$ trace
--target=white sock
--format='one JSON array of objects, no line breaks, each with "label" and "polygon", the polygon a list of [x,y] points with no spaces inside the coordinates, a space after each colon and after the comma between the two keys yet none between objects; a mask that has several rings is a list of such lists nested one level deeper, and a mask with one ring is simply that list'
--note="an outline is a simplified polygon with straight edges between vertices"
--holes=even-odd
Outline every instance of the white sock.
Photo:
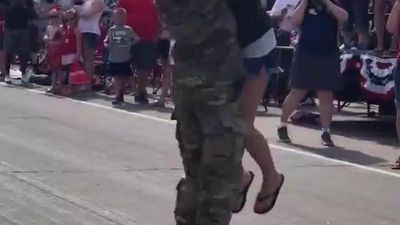
[{"label": "white sock", "polygon": [[330,133],[330,128],[322,128],[322,132],[325,133],[325,132]]},{"label": "white sock", "polygon": [[285,122],[281,122],[279,126],[279,128],[286,127],[287,127],[287,123]]}]

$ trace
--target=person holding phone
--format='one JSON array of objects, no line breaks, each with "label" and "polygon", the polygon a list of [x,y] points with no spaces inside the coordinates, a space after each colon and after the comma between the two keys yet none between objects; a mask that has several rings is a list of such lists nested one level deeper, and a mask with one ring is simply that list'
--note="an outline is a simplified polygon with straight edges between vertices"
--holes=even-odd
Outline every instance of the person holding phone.
[{"label": "person holding phone", "polygon": [[337,5],[336,1],[332,0],[302,0],[289,19],[294,26],[299,27],[300,33],[298,44],[296,48],[291,74],[291,91],[284,101],[281,119],[281,123],[278,129],[278,139],[282,142],[292,142],[288,134],[287,123],[289,117],[295,110],[308,91],[315,91],[320,101],[320,112],[322,131],[321,141],[324,146],[332,147],[334,144],[331,138],[330,129],[333,111],[333,92],[341,88],[340,73],[340,56],[338,46],[337,34],[339,25],[345,23],[348,18],[348,13],[343,9]]}]

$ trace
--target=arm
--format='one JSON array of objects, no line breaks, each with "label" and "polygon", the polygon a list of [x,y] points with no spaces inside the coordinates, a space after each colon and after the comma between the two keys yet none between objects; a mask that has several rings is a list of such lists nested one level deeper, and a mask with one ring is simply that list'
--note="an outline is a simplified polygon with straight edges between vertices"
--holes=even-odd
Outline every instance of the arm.
[{"label": "arm", "polygon": [[290,23],[295,27],[300,27],[303,22],[304,16],[306,12],[307,6],[308,8],[308,0],[302,0],[298,7],[294,10],[292,14],[289,18]]},{"label": "arm", "polygon": [[77,58],[76,56],[77,61],[79,61],[82,55],[82,36],[79,30],[77,29],[75,30],[76,40],[76,44],[77,54]]},{"label": "arm", "polygon": [[110,46],[111,45],[110,40],[111,33],[110,30],[112,29],[109,29],[105,38],[104,43],[104,47],[108,49]]},{"label": "arm", "polygon": [[79,16],[83,18],[87,18],[97,13],[99,13],[103,11],[104,10],[103,6],[103,2],[102,4],[101,0],[95,0],[90,7],[83,7],[79,10],[78,11]]},{"label": "arm", "polygon": [[397,34],[399,32],[398,27],[399,29],[400,15],[400,1],[397,0],[394,5],[390,14],[386,27],[389,33],[393,34]]},{"label": "arm", "polygon": [[134,45],[138,43],[139,43],[140,39],[140,37],[132,30],[134,29],[130,29],[131,44]]},{"label": "arm", "polygon": [[49,30],[50,29],[46,28],[45,35],[43,39],[45,43],[48,43],[50,40],[49,34]]},{"label": "arm", "polygon": [[348,15],[347,11],[343,9],[334,3],[330,0],[322,0],[326,5],[329,12],[331,12],[339,23],[345,23],[348,19]]}]

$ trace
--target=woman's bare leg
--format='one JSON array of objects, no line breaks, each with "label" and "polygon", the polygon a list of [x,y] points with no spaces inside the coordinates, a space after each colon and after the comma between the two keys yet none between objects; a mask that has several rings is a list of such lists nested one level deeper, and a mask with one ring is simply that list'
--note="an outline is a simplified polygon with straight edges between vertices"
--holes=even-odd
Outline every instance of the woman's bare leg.
[{"label": "woman's bare leg", "polygon": [[164,104],[169,93],[171,85],[172,67],[169,62],[169,60],[167,60],[163,59],[162,66],[162,88],[160,97],[159,102],[160,104]]},{"label": "woman's bare leg", "polygon": [[385,22],[385,15],[386,0],[375,0],[374,17],[374,21],[376,33],[377,41],[377,45],[376,49],[380,51],[383,51],[385,46],[384,47],[384,42]]},{"label": "woman's bare leg", "polygon": [[[256,162],[260,168],[263,176],[263,181],[262,188],[260,192],[261,195],[265,195],[274,191],[279,185],[281,178],[275,167],[268,143],[264,136],[256,129],[254,125],[257,109],[260,103],[266,87],[268,79],[267,76],[266,71],[263,69],[260,75],[254,78],[251,78],[247,80],[244,86],[244,92],[243,106],[242,106],[248,130],[248,134],[245,138],[245,146],[250,155]],[[248,174],[245,174],[245,183],[248,179]]]},{"label": "woman's bare leg", "polygon": [[289,118],[294,111],[295,111],[299,104],[302,99],[303,99],[307,92],[306,90],[296,89],[292,89],[289,93],[285,100],[283,104],[281,119],[281,126],[286,126],[286,124]]},{"label": "woman's bare leg", "polygon": [[321,91],[317,92],[317,94],[318,97],[320,102],[319,103],[320,113],[321,121],[321,125],[322,129],[329,132],[330,127],[331,125],[333,113],[333,93],[330,91]]}]

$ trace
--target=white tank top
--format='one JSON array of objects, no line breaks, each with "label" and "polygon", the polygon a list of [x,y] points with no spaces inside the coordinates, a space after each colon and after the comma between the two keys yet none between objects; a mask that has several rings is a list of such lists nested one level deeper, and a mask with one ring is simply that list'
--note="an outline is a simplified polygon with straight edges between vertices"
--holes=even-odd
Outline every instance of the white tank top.
[{"label": "white tank top", "polygon": [[[99,22],[101,17],[103,13],[103,11],[101,12],[97,13],[89,17],[83,17],[79,19],[79,23],[78,27],[81,33],[94,33],[98,35],[100,35],[100,31]],[[83,6],[80,7],[82,7],[81,10],[84,11],[90,10],[90,6],[91,7],[93,2],[98,0],[86,0]],[[103,4],[103,9],[104,11],[105,5],[103,0],[102,0],[99,1]]]}]

